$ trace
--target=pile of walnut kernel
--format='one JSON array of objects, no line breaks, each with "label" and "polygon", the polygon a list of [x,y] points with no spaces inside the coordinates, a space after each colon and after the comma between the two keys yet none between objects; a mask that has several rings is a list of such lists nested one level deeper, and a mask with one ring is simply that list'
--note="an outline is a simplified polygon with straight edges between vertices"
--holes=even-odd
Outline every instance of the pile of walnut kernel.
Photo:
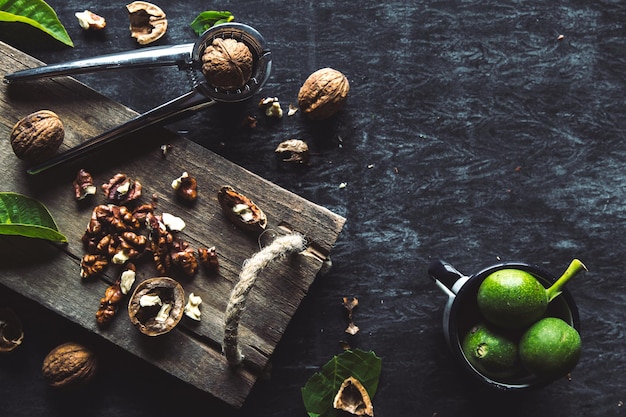
[{"label": "pile of walnut kernel", "polygon": [[[202,265],[210,273],[216,272],[219,266],[215,247],[201,247],[196,250],[181,238],[179,233],[185,225],[182,219],[167,213],[157,213],[157,197],[153,196],[150,203],[141,204],[139,200],[142,195],[142,183],[122,173],[118,173],[100,187],[104,195],[105,203],[96,205],[92,211],[90,220],[82,237],[82,242],[86,252],[81,260],[80,275],[82,279],[89,279],[101,275],[110,265],[118,265],[122,271],[115,283],[106,290],[96,314],[98,325],[105,326],[112,320],[119,305],[134,283],[137,263],[142,257],[150,256],[158,273],[164,276],[172,273],[175,269],[190,277],[194,276]],[[95,194],[92,176],[84,170],[80,170],[73,184],[77,201]],[[180,185],[175,188],[176,195],[195,195],[196,181],[185,172],[182,190]],[[194,193],[189,194],[188,186],[193,186]]]}]

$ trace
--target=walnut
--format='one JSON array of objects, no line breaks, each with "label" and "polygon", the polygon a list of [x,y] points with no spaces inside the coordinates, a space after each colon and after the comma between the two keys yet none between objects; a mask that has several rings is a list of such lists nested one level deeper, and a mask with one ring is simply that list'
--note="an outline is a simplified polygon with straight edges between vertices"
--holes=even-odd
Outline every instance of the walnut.
[{"label": "walnut", "polygon": [[150,247],[157,270],[160,274],[167,274],[172,266],[178,266],[187,276],[192,276],[197,272],[198,266],[198,260],[195,255],[195,251],[185,242],[173,234],[163,221],[161,217],[153,215],[149,215],[147,221],[150,228]]},{"label": "walnut", "polygon": [[174,190],[175,190],[177,197],[184,201],[189,202],[194,202],[197,198],[197,180],[186,172],[184,172],[181,176],[173,181],[171,185]]},{"label": "walnut", "polygon": [[108,183],[102,185],[102,190],[104,191],[107,202],[119,205],[123,205],[135,200],[141,196],[142,186],[140,182],[136,180],[133,180],[122,173],[118,173],[111,178]]},{"label": "walnut", "polygon": [[73,182],[74,191],[76,200],[82,200],[88,197],[96,194],[97,188],[94,184],[91,174],[84,170],[85,169],[80,169],[75,180]]},{"label": "walnut", "polygon": [[136,1],[126,5],[129,15],[131,36],[136,39],[139,44],[143,45],[151,43],[161,38],[166,32],[168,26],[168,22],[165,14],[162,9],[155,5],[144,1]]},{"label": "walnut", "polygon": [[336,409],[342,410],[351,414],[355,415],[364,416],[362,415],[373,417],[374,415],[373,406],[369,395],[364,387],[359,380],[351,376],[344,380],[337,393],[333,401],[333,407]]},{"label": "walnut", "polygon": [[[128,305],[128,312],[131,323],[140,331],[149,336],[157,336],[171,331],[180,321],[183,315],[185,303],[185,295],[182,286],[176,281],[167,277],[157,277],[145,280],[138,285],[130,298]],[[147,298],[151,302],[146,302]]]},{"label": "walnut", "polygon": [[347,99],[349,88],[349,82],[343,73],[331,68],[323,68],[310,75],[299,90],[298,99],[298,106],[307,117],[312,120],[321,120],[329,118],[339,111],[343,106]]},{"label": "walnut", "polygon": [[259,107],[263,109],[266,116],[268,117],[283,118],[283,111],[280,104],[278,97],[267,97],[262,99],[261,99],[259,103]]},{"label": "walnut", "polygon": [[102,17],[88,10],[84,10],[83,12],[76,12],[75,16],[78,20],[80,26],[85,30],[103,30],[106,26],[106,20]]},{"label": "walnut", "polygon": [[226,216],[232,223],[246,231],[257,232],[262,232],[267,227],[267,218],[263,211],[251,200],[247,197],[238,192],[229,186],[223,186],[218,193],[218,200],[223,211]]},{"label": "walnut", "polygon": [[80,274],[81,278],[85,279],[101,274],[107,267],[109,263],[108,259],[104,255],[87,254],[82,257],[81,263],[81,267]]},{"label": "walnut", "polygon": [[188,243],[180,240],[174,240],[170,252],[172,264],[177,266],[183,270],[183,272],[189,276],[193,276],[197,272],[198,266],[198,261],[195,256],[195,251],[189,247]]},{"label": "walnut", "polygon": [[32,163],[40,162],[54,156],[64,140],[65,133],[63,124],[59,117],[54,112],[47,110],[41,110],[28,115],[23,118],[14,125],[10,134],[10,142],[14,152],[17,157],[25,161]]},{"label": "walnut", "polygon": [[215,87],[227,90],[236,89],[243,87],[251,77],[253,64],[253,57],[251,51],[245,44],[234,39],[227,39],[217,38],[213,40],[212,44],[207,46],[202,56],[202,71],[207,81]]},{"label": "walnut", "polygon": [[24,335],[21,321],[15,312],[9,308],[0,308],[0,353],[3,353],[12,351],[22,343]]},{"label": "walnut", "polygon": [[104,297],[100,301],[100,305],[96,313],[96,319],[99,326],[103,327],[108,325],[116,314],[118,307],[122,300],[124,295],[121,289],[121,281],[119,280],[106,289]]},{"label": "walnut", "polygon": [[198,255],[198,259],[200,263],[208,272],[213,273],[217,272],[219,269],[219,260],[216,249],[215,247],[207,248],[202,247],[197,249]]},{"label": "walnut", "polygon": [[279,144],[275,150],[275,153],[281,162],[305,165],[308,163],[309,151],[309,147],[304,141],[297,139],[289,139]]},{"label": "walnut", "polygon": [[93,352],[89,349],[77,343],[69,342],[60,345],[51,350],[46,356],[43,361],[42,368],[42,373],[44,378],[49,385],[56,388],[64,388],[66,389],[79,387],[89,382],[94,375],[97,369],[97,361]]}]

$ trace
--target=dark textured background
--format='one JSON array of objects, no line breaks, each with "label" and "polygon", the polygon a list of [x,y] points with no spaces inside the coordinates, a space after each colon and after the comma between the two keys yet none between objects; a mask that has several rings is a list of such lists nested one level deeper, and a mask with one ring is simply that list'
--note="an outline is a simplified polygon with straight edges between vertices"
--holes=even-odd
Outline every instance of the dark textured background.
[{"label": "dark textured background", "polygon": [[[14,307],[24,319],[28,339],[15,354],[0,357],[0,414],[4,416],[145,416],[186,415],[306,416],[299,390],[315,371],[340,350],[339,341],[379,354],[384,362],[379,389],[374,399],[376,416],[614,416],[626,414],[626,402],[624,239],[626,231],[626,133],[626,5],[622,0],[522,1],[315,1],[177,2],[163,0],[157,3],[168,13],[170,28],[159,44],[194,42],[195,36],[187,26],[202,9],[226,9],[264,34],[274,54],[274,72],[261,96],[278,96],[285,110],[308,74],[327,65],[346,73],[352,86],[345,110],[328,123],[309,124],[298,114],[274,122],[263,119],[254,101],[234,108],[213,108],[168,127],[273,182],[348,218],[332,255],[334,265],[330,273],[317,279],[276,349],[271,377],[257,384],[239,414],[212,402],[209,398],[1,288],[0,303]],[[541,390],[513,396],[486,393],[465,380],[446,349],[440,328],[445,297],[426,276],[429,261],[442,257],[467,274],[502,260],[521,260],[541,266],[559,275],[573,257],[580,257],[590,270],[567,285],[580,306],[584,352],[571,382],[561,380]],[[69,49],[3,26],[2,39],[49,63],[138,48],[128,32],[125,2],[51,1],[76,44]],[[141,113],[190,89],[186,75],[171,68],[78,77],[92,87]],[[43,356],[55,345],[69,338],[95,344],[104,364],[95,383],[78,394],[60,394],[46,387],[39,370]],[[277,166],[272,152],[278,143],[291,137],[306,140],[314,152],[311,166],[300,171]],[[86,7],[108,18],[108,29],[99,34],[81,32],[72,14]],[[362,331],[353,337],[344,333],[347,321],[340,299],[346,295],[360,298],[354,319]],[[241,119],[248,114],[259,115],[258,127],[251,131],[240,126]]]}]

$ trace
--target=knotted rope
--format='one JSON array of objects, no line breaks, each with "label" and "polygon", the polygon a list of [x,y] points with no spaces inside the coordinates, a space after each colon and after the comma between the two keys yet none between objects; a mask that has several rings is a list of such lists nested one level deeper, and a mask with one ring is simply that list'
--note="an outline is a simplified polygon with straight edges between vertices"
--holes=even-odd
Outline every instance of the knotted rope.
[{"label": "knotted rope", "polygon": [[271,261],[291,253],[297,253],[303,251],[306,246],[306,242],[303,236],[298,234],[290,234],[275,239],[272,243],[255,254],[244,262],[239,276],[239,280],[231,292],[230,298],[225,311],[224,329],[223,352],[230,366],[237,366],[241,364],[244,358],[238,346],[238,325],[245,309],[247,297],[255,282],[259,274]]}]

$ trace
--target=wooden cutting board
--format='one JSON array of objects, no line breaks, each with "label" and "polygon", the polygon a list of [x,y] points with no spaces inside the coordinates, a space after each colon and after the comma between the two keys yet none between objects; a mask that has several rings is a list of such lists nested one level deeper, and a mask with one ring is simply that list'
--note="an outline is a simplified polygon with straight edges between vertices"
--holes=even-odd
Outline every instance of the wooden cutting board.
[{"label": "wooden cutting board", "polygon": [[[25,174],[26,164],[16,158],[8,140],[12,126],[21,118],[34,111],[48,109],[57,113],[65,125],[66,137],[61,151],[135,116],[132,110],[101,95],[72,78],[64,77],[0,86],[0,150],[0,191],[18,192],[37,199],[47,206],[69,243],[55,244],[34,239],[0,237],[0,283],[176,377],[235,407],[240,407],[266,366],[286,327],[328,256],[343,226],[345,219],[271,183],[201,147],[162,128],[154,128],[132,135],[77,162],[36,176]],[[105,198],[101,192],[89,203],[76,203],[71,183],[80,167],[90,171],[97,186],[104,183],[117,173],[123,173],[143,184],[142,202],[150,202],[153,195],[158,197],[157,212],[174,214],[187,222],[182,236],[193,248],[216,246],[220,265],[218,275],[201,271],[192,278],[175,277],[181,282],[187,295],[192,292],[202,297],[202,319],[197,323],[185,317],[171,333],[156,337],[145,336],[132,326],[124,304],[109,328],[100,329],[94,316],[106,288],[119,277],[120,269],[110,268],[102,278],[84,280],[80,278],[80,260],[85,253],[81,240],[94,206],[103,203]],[[224,312],[232,289],[239,278],[242,263],[259,250],[259,238],[233,226],[222,213],[216,193],[223,185],[230,185],[254,201],[267,214],[269,230],[278,235],[296,231],[306,236],[309,247],[305,252],[276,260],[261,272],[250,294],[239,327],[240,347],[245,357],[244,366],[238,369],[229,367],[221,351]],[[33,58],[0,42],[0,75],[42,64]],[[170,182],[186,171],[198,180],[200,198],[192,205],[181,204],[173,194]],[[145,279],[159,275],[151,262],[141,262],[135,285]],[[160,149],[162,144],[172,144],[171,152],[164,159]]]}]

